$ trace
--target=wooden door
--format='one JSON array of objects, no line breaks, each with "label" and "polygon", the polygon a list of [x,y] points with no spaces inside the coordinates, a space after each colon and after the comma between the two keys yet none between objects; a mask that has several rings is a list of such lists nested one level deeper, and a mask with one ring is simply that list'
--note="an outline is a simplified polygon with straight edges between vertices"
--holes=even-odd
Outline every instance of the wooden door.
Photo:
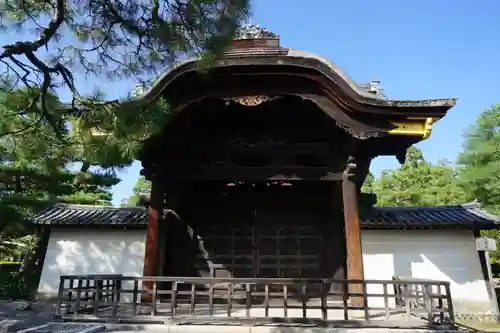
[{"label": "wooden door", "polygon": [[215,215],[204,219],[204,223],[198,227],[200,238],[199,236],[200,252],[198,258],[198,269],[202,266],[207,267],[204,269],[210,273],[205,275],[211,277],[235,277],[248,278],[257,276],[257,269],[255,261],[255,231],[252,211],[246,210],[221,213]]},{"label": "wooden door", "polygon": [[319,226],[321,221],[311,212],[285,212],[260,210],[256,212],[255,225],[256,254],[255,259],[259,277],[264,278],[316,278],[321,277],[321,262],[322,240]]},{"label": "wooden door", "polygon": [[309,212],[296,212],[290,213],[259,210],[254,210],[251,217],[239,211],[234,214],[218,215],[211,218],[207,217],[204,224],[198,227],[198,237],[201,249],[199,253],[197,268],[201,269],[204,265],[209,277],[231,277],[290,278],[317,278],[322,276],[321,267],[322,239],[319,219]]}]

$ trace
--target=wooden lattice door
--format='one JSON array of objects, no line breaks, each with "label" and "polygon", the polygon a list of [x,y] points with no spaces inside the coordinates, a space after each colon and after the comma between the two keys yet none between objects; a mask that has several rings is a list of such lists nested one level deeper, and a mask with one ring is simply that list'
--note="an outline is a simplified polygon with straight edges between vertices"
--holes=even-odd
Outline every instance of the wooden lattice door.
[{"label": "wooden lattice door", "polygon": [[199,260],[210,262],[211,277],[236,277],[285,278],[316,278],[321,276],[320,265],[321,260],[322,238],[319,227],[319,222],[308,212],[296,212],[290,213],[259,210],[254,209],[252,215],[246,214],[217,215],[214,219],[205,220],[205,225],[200,229],[203,236],[200,241],[204,250],[200,254]]},{"label": "wooden lattice door", "polygon": [[290,213],[266,211],[262,210],[256,212],[256,216],[254,225],[255,229],[256,251],[255,256],[257,271],[257,275],[262,278],[316,278],[321,276],[320,264],[321,260],[322,237],[319,231],[318,222],[313,215],[307,212],[294,212]]}]

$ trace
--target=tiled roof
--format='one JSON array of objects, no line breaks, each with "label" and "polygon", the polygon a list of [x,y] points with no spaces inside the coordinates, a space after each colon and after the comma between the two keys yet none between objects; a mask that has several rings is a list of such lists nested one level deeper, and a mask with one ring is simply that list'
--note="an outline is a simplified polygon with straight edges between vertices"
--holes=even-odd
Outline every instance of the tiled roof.
[{"label": "tiled roof", "polygon": [[414,207],[371,207],[360,212],[360,220],[363,227],[368,228],[375,228],[379,227],[386,228],[465,228],[493,229],[500,228],[500,218],[481,210],[479,204],[475,203],[444,206]]},{"label": "tiled roof", "polygon": [[[474,227],[481,229],[494,229],[500,227],[500,219],[481,210],[478,204],[473,203],[468,204],[449,206],[421,207],[372,207],[360,210],[360,219],[361,227],[365,229],[388,229],[411,228],[433,228],[437,229],[452,228],[463,228],[470,229]],[[146,209],[142,207],[129,207],[125,208],[119,207],[57,204],[41,212],[32,220],[36,224],[43,224],[57,226],[65,226],[78,225],[82,226],[97,225],[101,226],[146,227],[148,214]]]},{"label": "tiled roof", "polygon": [[46,209],[32,219],[33,223],[38,224],[63,225],[131,225],[142,226],[147,224],[147,210],[142,207],[123,207],[103,206],[83,205],[61,204],[57,204]]}]

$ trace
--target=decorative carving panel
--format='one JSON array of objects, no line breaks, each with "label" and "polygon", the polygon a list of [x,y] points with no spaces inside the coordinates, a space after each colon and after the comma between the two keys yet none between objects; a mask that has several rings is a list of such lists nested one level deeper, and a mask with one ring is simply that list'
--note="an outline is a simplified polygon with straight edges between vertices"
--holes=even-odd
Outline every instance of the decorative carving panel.
[{"label": "decorative carving panel", "polygon": [[229,103],[230,102],[234,102],[240,104],[244,106],[257,106],[263,103],[268,102],[274,100],[278,98],[278,96],[272,96],[257,95],[253,96],[244,96],[234,97],[222,98]]},{"label": "decorative carving panel", "polygon": [[336,125],[341,128],[350,135],[355,138],[359,139],[364,140],[376,137],[380,137],[382,133],[378,132],[368,132],[358,131],[353,129],[338,122],[336,122]]}]

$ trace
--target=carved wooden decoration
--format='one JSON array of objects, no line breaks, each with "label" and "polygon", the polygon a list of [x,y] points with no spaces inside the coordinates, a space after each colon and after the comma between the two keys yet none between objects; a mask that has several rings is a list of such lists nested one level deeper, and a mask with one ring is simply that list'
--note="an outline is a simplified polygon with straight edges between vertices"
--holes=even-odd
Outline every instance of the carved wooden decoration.
[{"label": "carved wooden decoration", "polygon": [[280,37],[277,34],[270,31],[265,28],[261,28],[258,24],[246,24],[239,28],[236,32],[236,40],[249,39],[253,39],[272,38],[276,39]]},{"label": "carved wooden decoration", "polygon": [[274,100],[279,97],[275,96],[269,96],[257,95],[255,96],[244,96],[236,97],[222,98],[225,100],[229,102],[230,101],[240,104],[244,106],[251,106],[251,107],[260,105],[260,104]]},{"label": "carved wooden decoration", "polygon": [[357,131],[349,127],[344,125],[339,122],[336,122],[336,125],[341,128],[350,135],[355,138],[362,140],[364,140],[381,136],[381,132],[363,132]]}]

